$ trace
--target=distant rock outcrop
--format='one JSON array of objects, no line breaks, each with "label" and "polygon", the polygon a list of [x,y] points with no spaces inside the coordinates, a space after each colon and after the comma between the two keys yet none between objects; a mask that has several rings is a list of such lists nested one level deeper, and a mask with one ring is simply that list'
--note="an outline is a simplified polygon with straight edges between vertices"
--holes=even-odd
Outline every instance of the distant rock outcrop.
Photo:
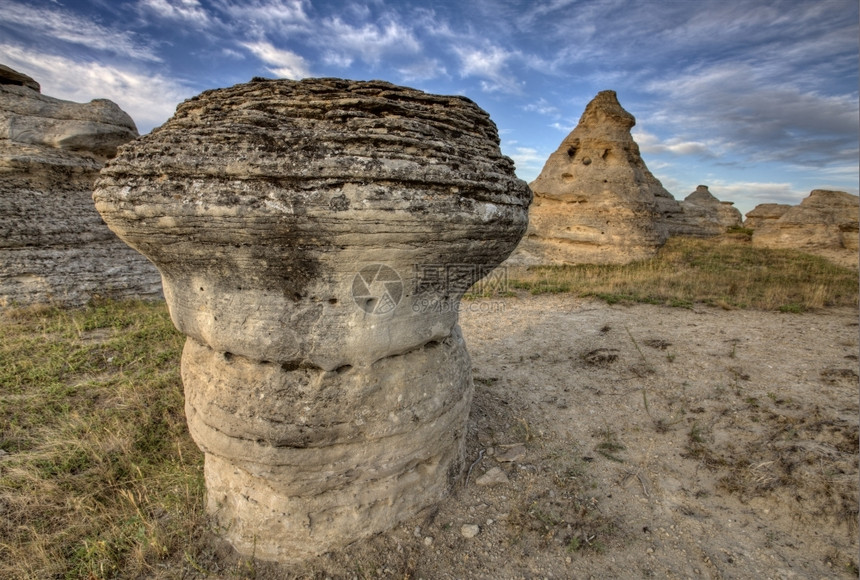
[{"label": "distant rock outcrop", "polygon": [[763,226],[779,219],[792,207],[790,204],[766,203],[758,205],[752,210],[745,215],[744,227],[752,229],[757,229]]},{"label": "distant rock outcrop", "polygon": [[137,131],[131,118],[111,101],[100,99],[84,104],[60,100],[40,94],[38,82],[3,65],[0,69],[0,233],[0,305],[22,305],[52,301],[70,305],[81,305],[96,295],[150,297],[160,296],[160,277],[153,265],[121,242],[105,225],[96,211],[91,197],[94,180],[106,159],[115,155],[118,145],[136,138]]},{"label": "distant rock outcrop", "polygon": [[769,219],[756,225],[753,233],[752,242],[754,246],[773,248],[785,248],[796,249],[822,256],[844,265],[858,266],[858,213],[860,213],[860,197],[842,191],[814,190],[799,205],[790,207],[777,219]]},{"label": "distant rock outcrop", "polygon": [[742,214],[729,202],[720,201],[711,193],[706,185],[699,185],[696,190],[687,196],[680,204],[682,213],[674,218],[670,231],[670,235],[682,235],[698,237],[711,237],[725,233],[728,228],[742,225]]},{"label": "distant rock outcrop", "polygon": [[510,263],[519,264],[625,263],[652,256],[669,236],[669,224],[682,213],[679,205],[647,168],[630,133],[636,118],[621,107],[614,91],[601,91],[587,106],[577,126],[548,159],[537,179],[530,184],[536,197],[530,211],[530,224],[527,236],[520,245]]}]

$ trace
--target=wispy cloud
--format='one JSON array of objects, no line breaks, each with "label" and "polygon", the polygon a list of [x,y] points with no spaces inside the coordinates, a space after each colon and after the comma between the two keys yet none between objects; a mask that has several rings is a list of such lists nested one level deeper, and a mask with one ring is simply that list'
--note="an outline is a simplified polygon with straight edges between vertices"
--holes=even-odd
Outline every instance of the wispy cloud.
[{"label": "wispy cloud", "polygon": [[263,41],[241,44],[267,65],[267,69],[279,77],[291,79],[298,79],[310,76],[308,66],[304,58],[297,54],[288,50],[276,48],[273,44]]},{"label": "wispy cloud", "polygon": [[525,111],[536,112],[543,115],[554,116],[558,116],[560,112],[556,106],[548,102],[545,98],[541,97],[535,102],[527,104],[523,107]]},{"label": "wispy cloud", "polygon": [[421,51],[421,44],[410,28],[390,17],[386,17],[379,23],[367,22],[356,25],[345,21],[338,16],[323,21],[317,41],[328,47],[329,58],[330,62],[343,62],[350,63],[357,58],[369,64],[378,64],[385,55],[409,53],[413,54]]},{"label": "wispy cloud", "polygon": [[433,58],[431,59],[424,59],[398,68],[397,70],[404,82],[422,81],[436,78],[442,76],[448,76],[446,68],[438,59]]},{"label": "wispy cloud", "polygon": [[805,92],[788,83],[777,84],[761,78],[759,73],[752,67],[720,65],[709,67],[697,67],[671,78],[653,82],[646,88],[660,95],[666,105],[651,114],[651,120],[679,132],[679,141],[698,141],[694,135],[708,134],[720,136],[727,149],[745,157],[750,163],[777,160],[812,166],[822,166],[835,161],[846,161],[857,158],[857,133],[860,123],[857,95],[824,95],[814,91]]},{"label": "wispy cloud", "polygon": [[268,31],[286,33],[292,32],[298,29],[305,29],[312,23],[306,11],[310,6],[309,0],[250,0],[246,1],[226,0],[214,0],[213,5],[217,10],[225,15],[233,28],[240,30],[247,29],[259,31]]},{"label": "wispy cloud", "polygon": [[811,193],[795,190],[789,182],[760,182],[726,181],[717,179],[710,182],[709,189],[719,200],[746,199],[751,208],[762,203],[781,203],[793,205],[798,204]]},{"label": "wispy cloud", "polygon": [[140,0],[139,7],[144,11],[150,12],[163,19],[177,21],[192,25],[198,27],[206,27],[210,25],[212,20],[208,12],[203,8],[198,0]]},{"label": "wispy cloud", "polygon": [[0,46],[0,59],[17,70],[24,71],[41,82],[44,93],[54,97],[79,102],[87,102],[95,98],[107,98],[114,101],[133,118],[141,133],[147,132],[154,126],[162,123],[173,114],[177,104],[198,92],[172,79],[148,72],[97,63],[71,59],[58,55],[23,49],[4,44]]},{"label": "wispy cloud", "polygon": [[42,8],[9,0],[0,0],[0,12],[4,24],[34,31],[34,35],[45,40],[60,41],[78,45],[98,51],[102,51],[138,60],[157,62],[162,60],[148,43],[138,39],[133,32],[115,30],[58,7]]},{"label": "wispy cloud", "polygon": [[509,70],[508,64],[514,55],[514,53],[496,45],[488,44],[483,47],[465,46],[454,46],[453,50],[460,60],[460,76],[465,77],[473,76],[480,78],[482,90],[489,92],[500,91],[512,93],[520,92],[522,87]]},{"label": "wispy cloud", "polygon": [[513,146],[514,142],[503,144],[503,151],[514,160],[518,177],[527,181],[533,181],[540,172],[549,154],[543,154],[534,148],[517,146]]},{"label": "wispy cloud", "polygon": [[631,134],[643,153],[652,154],[695,155],[702,157],[712,158],[718,156],[714,149],[720,147],[715,143],[707,143],[696,140],[686,140],[675,137],[662,141],[656,135],[640,130],[636,130]]}]

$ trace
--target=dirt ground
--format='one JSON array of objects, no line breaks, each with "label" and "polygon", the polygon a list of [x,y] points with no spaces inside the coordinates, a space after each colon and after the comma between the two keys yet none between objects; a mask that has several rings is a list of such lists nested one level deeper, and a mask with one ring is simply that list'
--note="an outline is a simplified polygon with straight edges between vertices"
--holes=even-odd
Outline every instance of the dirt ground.
[{"label": "dirt ground", "polygon": [[687,310],[650,305],[611,305],[566,295],[520,296],[512,298],[463,302],[461,324],[472,359],[476,387],[467,446],[467,477],[442,504],[386,533],[300,567],[286,569],[262,563],[244,563],[255,577],[482,579],[551,578],[856,578],[858,574],[858,312],[847,308],[795,315],[697,306]]}]

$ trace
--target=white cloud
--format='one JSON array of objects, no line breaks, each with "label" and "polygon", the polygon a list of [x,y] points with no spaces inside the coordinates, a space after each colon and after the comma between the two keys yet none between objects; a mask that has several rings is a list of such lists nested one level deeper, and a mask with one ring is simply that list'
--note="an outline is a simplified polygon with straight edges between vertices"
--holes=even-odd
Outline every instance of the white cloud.
[{"label": "white cloud", "polygon": [[161,58],[156,55],[152,47],[137,40],[132,32],[113,30],[60,8],[38,8],[8,0],[0,0],[0,12],[5,25],[13,25],[18,28],[32,29],[36,36],[80,45],[95,50],[108,52],[138,60],[157,62],[161,62]]},{"label": "white cloud", "polygon": [[379,24],[367,23],[357,26],[347,23],[339,17],[333,17],[324,21],[319,40],[328,47],[330,53],[345,61],[356,57],[369,64],[378,64],[384,55],[393,54],[416,53],[421,51],[421,45],[412,30],[391,18],[387,18]]},{"label": "white cloud", "polygon": [[242,43],[242,45],[253,53],[258,58],[268,65],[268,70],[282,78],[297,79],[308,77],[310,73],[305,59],[299,55],[291,51],[277,48],[270,43],[263,41],[251,43]]},{"label": "white cloud", "polygon": [[194,95],[197,91],[156,73],[112,66],[94,62],[77,61],[58,55],[27,50],[8,45],[0,45],[0,55],[4,63],[33,77],[41,83],[43,93],[49,96],[79,102],[87,102],[96,98],[106,98],[115,102],[133,118],[141,134],[166,121],[173,113],[178,103]]},{"label": "white cloud", "polygon": [[662,154],[666,153],[676,155],[695,155],[703,157],[716,157],[714,150],[718,145],[715,143],[708,144],[704,142],[693,140],[685,140],[678,138],[671,138],[665,141],[661,141],[656,135],[640,130],[637,130],[631,133],[633,138],[639,146],[641,152],[648,154]]},{"label": "white cloud", "polygon": [[763,203],[781,203],[795,205],[809,195],[808,191],[804,192],[793,189],[791,183],[766,182],[726,181],[715,179],[708,184],[709,189],[718,199],[728,201],[744,199],[750,210],[756,205]]},{"label": "white cloud", "polygon": [[507,150],[514,142],[507,142],[504,147],[506,155],[510,156],[514,160],[516,167],[516,172],[519,178],[530,182],[536,178],[549,156],[548,154],[541,154],[537,149],[529,147],[513,147],[512,150]]},{"label": "white cloud", "polygon": [[441,76],[447,76],[447,71],[444,65],[442,65],[438,59],[424,59],[417,62],[398,68],[397,70],[401,77],[406,82],[429,80]]},{"label": "white cloud", "polygon": [[476,76],[482,79],[480,83],[482,90],[489,92],[501,91],[511,93],[517,93],[521,91],[522,83],[518,82],[510,72],[508,66],[509,62],[516,54],[497,46],[489,44],[483,48],[460,46],[454,46],[453,50],[460,60],[460,77]]},{"label": "white cloud", "polygon": [[559,109],[555,106],[548,102],[545,98],[541,97],[538,101],[524,106],[524,110],[550,116],[557,116],[559,113]]},{"label": "white cloud", "polygon": [[232,24],[239,28],[247,27],[278,32],[288,32],[298,28],[305,28],[310,22],[306,9],[310,4],[308,0],[254,0],[237,2],[233,0],[215,0],[214,5],[220,11],[229,16]]},{"label": "white cloud", "polygon": [[576,123],[570,121],[567,123],[555,122],[549,125],[552,128],[565,134],[569,134],[575,127]]},{"label": "white cloud", "polygon": [[200,4],[198,0],[140,0],[140,7],[149,10],[163,19],[181,21],[202,27],[208,26],[211,21],[210,16]]}]

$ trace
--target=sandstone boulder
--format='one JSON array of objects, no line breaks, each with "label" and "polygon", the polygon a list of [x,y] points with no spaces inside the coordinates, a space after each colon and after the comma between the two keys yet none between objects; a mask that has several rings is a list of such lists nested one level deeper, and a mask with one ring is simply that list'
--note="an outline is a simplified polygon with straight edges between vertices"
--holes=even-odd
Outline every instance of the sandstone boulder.
[{"label": "sandstone boulder", "polygon": [[530,213],[529,231],[510,262],[516,264],[624,263],[649,257],[664,243],[669,233],[669,224],[681,211],[676,201],[647,168],[631,135],[636,118],[621,107],[614,91],[601,91],[587,106],[577,126],[562,142],[558,149],[550,156],[537,179],[530,184],[535,197]]},{"label": "sandstone boulder", "polygon": [[466,98],[433,95],[387,83],[324,79],[255,81],[204,93],[180,105],[172,120],[126,147],[102,171],[94,196],[97,208],[117,235],[159,265],[173,322],[188,338],[181,362],[189,429],[206,456],[207,505],[240,553],[286,562],[304,559],[383,530],[441,499],[463,468],[463,437],[473,388],[469,358],[457,324],[459,299],[467,288],[508,256],[526,229],[531,192],[515,175],[511,160],[500,153],[497,130],[486,113]]},{"label": "sandstone boulder", "polygon": [[[0,232],[0,305],[22,305],[52,301],[69,305],[82,305],[96,295],[119,297],[155,297],[160,295],[160,277],[153,265],[121,242],[105,225],[96,211],[91,197],[93,184],[106,156],[115,153],[118,144],[138,136],[132,120],[111,101],[97,101],[83,105],[42,96],[23,75],[4,67],[0,74],[7,82],[0,83]],[[18,85],[7,80],[24,77]]]},{"label": "sandstone boulder", "polygon": [[799,205],[791,207],[778,220],[769,220],[757,226],[754,231],[752,241],[754,246],[773,248],[785,248],[796,249],[826,257],[841,264],[858,267],[858,225],[860,209],[860,197],[845,192],[825,190],[814,190]]},{"label": "sandstone boulder", "polygon": [[781,218],[792,206],[788,204],[766,203],[757,205],[756,207],[745,215],[744,227],[752,229],[756,229]]},{"label": "sandstone boulder", "polygon": [[27,75],[16,71],[5,65],[0,64],[0,84],[22,86],[27,87],[37,92],[42,91],[39,83]]},{"label": "sandstone boulder", "polygon": [[710,237],[725,233],[728,228],[742,225],[742,214],[733,206],[732,202],[721,201],[714,196],[706,185],[699,185],[696,190],[687,196],[680,204],[682,210],[681,214],[675,221],[675,225],[671,231],[672,235],[682,235],[698,237]]}]

